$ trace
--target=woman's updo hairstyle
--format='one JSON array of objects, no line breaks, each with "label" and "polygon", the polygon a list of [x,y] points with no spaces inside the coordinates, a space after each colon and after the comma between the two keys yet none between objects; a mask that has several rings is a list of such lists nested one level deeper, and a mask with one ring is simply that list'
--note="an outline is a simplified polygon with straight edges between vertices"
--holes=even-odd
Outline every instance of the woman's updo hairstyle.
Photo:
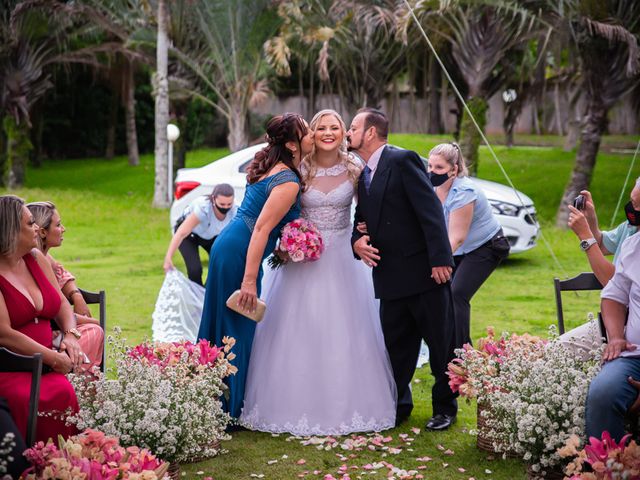
[{"label": "woman's updo hairstyle", "polygon": [[302,185],[302,178],[300,173],[294,164],[294,157],[291,151],[286,148],[286,143],[292,141],[300,146],[300,142],[307,133],[307,128],[304,123],[302,116],[294,113],[286,113],[273,117],[267,124],[265,138],[268,145],[256,154],[253,160],[247,168],[247,180],[250,185],[257,182],[264,174],[268,172],[280,161],[294,172],[300,180]]},{"label": "woman's updo hairstyle", "polygon": [[457,165],[458,169],[457,177],[468,176],[468,171],[465,160],[461,152],[461,150],[458,144],[454,142],[444,143],[437,145],[429,151],[429,157],[433,155],[440,155],[452,168]]},{"label": "woman's updo hairstyle", "polygon": [[[41,201],[39,202],[31,202],[26,205],[30,211],[34,218],[35,223],[42,229],[47,230],[50,228],[53,216],[56,209],[55,205],[49,201]],[[46,238],[44,239],[38,234],[38,241],[39,249],[43,251],[46,244]]]}]

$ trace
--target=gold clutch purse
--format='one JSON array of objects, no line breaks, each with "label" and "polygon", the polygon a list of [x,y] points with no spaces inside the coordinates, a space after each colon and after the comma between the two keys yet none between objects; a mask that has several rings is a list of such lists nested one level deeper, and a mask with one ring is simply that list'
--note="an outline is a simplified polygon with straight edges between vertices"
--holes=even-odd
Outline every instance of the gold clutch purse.
[{"label": "gold clutch purse", "polygon": [[266,309],[266,303],[258,298],[255,312],[249,312],[244,310],[239,306],[238,302],[241,292],[239,289],[232,293],[226,302],[226,306],[230,309],[256,322],[260,322],[264,316]]}]

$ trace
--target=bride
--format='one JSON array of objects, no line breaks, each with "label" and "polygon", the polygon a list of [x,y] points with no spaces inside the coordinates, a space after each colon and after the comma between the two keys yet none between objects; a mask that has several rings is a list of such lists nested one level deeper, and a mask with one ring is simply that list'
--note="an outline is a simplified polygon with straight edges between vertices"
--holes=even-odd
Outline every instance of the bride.
[{"label": "bride", "polygon": [[309,125],[314,134],[314,149],[303,161],[301,171],[307,186],[301,200],[303,217],[314,223],[322,233],[326,249],[318,261],[304,264],[288,263],[281,268],[264,275],[264,298],[268,306],[265,317],[256,330],[249,367],[241,424],[250,429],[275,433],[288,432],[298,436],[321,435],[345,435],[353,432],[376,431],[391,428],[395,425],[396,393],[391,367],[385,348],[370,272],[365,265],[354,259],[350,243],[351,229],[351,206],[356,186],[363,164],[346,153],[346,127],[338,113],[332,110],[323,110],[316,114]]}]

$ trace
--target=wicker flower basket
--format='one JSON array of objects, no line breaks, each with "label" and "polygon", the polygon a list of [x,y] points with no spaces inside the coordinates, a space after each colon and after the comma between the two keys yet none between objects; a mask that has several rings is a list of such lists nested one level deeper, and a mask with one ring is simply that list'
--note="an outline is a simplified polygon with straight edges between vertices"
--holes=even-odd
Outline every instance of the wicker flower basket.
[{"label": "wicker flower basket", "polygon": [[[202,456],[192,458],[185,463],[198,463],[209,459],[213,457],[209,456],[203,454]],[[209,445],[209,446],[217,451],[219,451],[221,447],[221,443],[218,439]]]},{"label": "wicker flower basket", "polygon": [[179,480],[181,477],[181,473],[180,466],[179,464],[174,462],[175,463],[171,463],[168,469],[167,473],[172,480]]},{"label": "wicker flower basket", "polygon": [[[484,402],[478,402],[477,407],[477,428],[478,432],[477,439],[477,445],[478,449],[498,455],[502,455],[505,453],[497,451],[496,450],[493,445],[494,439],[491,435],[491,428],[486,424],[486,420],[482,413],[484,411],[491,411],[491,406]],[[521,456],[513,452],[508,451],[505,455],[509,458],[518,458]]]},{"label": "wicker flower basket", "polygon": [[558,467],[550,469],[545,470],[545,474],[543,475],[539,472],[533,472],[531,465],[529,465],[527,471],[527,480],[563,480],[565,477],[562,468]]}]

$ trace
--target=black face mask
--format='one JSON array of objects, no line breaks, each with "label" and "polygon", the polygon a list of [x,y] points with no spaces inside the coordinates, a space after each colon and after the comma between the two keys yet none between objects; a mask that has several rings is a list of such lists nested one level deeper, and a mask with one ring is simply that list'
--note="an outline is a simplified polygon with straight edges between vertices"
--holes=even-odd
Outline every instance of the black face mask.
[{"label": "black face mask", "polygon": [[216,209],[222,214],[225,215],[231,210],[231,207],[227,208],[223,208],[215,204]]},{"label": "black face mask", "polygon": [[436,174],[432,172],[429,172],[429,177],[432,184],[435,187],[441,186],[443,184],[450,178],[448,173],[440,174]]},{"label": "black face mask", "polygon": [[625,211],[627,219],[630,225],[635,226],[640,226],[640,210],[635,210],[631,201],[629,201],[625,206]]}]

